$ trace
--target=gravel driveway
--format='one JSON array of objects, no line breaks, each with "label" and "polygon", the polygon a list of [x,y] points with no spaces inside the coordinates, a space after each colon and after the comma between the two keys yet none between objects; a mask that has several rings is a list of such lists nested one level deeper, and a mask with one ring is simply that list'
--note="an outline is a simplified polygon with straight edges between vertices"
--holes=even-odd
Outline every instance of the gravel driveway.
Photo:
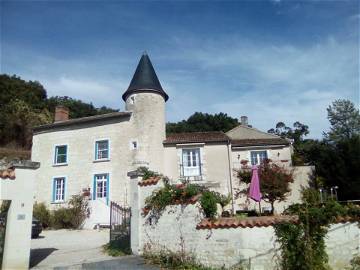
[{"label": "gravel driveway", "polygon": [[48,231],[43,231],[38,239],[32,239],[31,246],[30,268],[35,269],[53,269],[57,270],[74,269],[103,269],[126,270],[154,270],[159,269],[158,267],[146,265],[140,257],[136,256],[113,257],[103,254],[101,246],[109,242],[109,230],[50,230]]},{"label": "gravel driveway", "polygon": [[103,254],[101,246],[107,243],[109,239],[109,230],[45,230],[40,235],[40,237],[31,241],[31,248],[30,267],[34,267],[34,269],[47,269],[59,266],[71,265],[90,262],[114,259],[113,257]]}]

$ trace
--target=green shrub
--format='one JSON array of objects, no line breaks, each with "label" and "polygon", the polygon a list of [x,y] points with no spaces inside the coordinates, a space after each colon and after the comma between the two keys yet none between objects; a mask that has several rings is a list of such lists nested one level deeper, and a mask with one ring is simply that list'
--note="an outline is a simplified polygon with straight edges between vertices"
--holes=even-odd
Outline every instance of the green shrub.
[{"label": "green shrub", "polygon": [[89,217],[90,213],[89,203],[88,202],[88,198],[82,195],[73,195],[69,201],[70,213],[71,211],[72,219],[72,227],[76,229],[81,227],[83,224],[86,218]]},{"label": "green shrub", "polygon": [[33,216],[41,222],[44,228],[50,227],[56,229],[60,229],[64,228],[69,229],[76,229],[80,228],[83,224],[85,220],[90,214],[90,210],[88,202],[88,198],[82,195],[73,195],[70,200],[67,207],[62,207],[52,211],[50,211],[44,203],[35,203],[33,209]]},{"label": "green shrub", "polygon": [[51,227],[55,229],[61,229],[65,228],[66,229],[73,228],[72,220],[73,216],[71,209],[63,207],[52,211],[51,220]]},{"label": "green shrub", "polygon": [[120,241],[116,240],[112,241],[110,241],[110,243],[104,245],[103,247],[103,251],[110,256],[116,257],[119,256],[129,255],[132,254],[130,247],[130,239],[129,237],[126,239],[122,238]]},{"label": "green shrub", "polygon": [[160,174],[156,172],[150,170],[146,167],[140,167],[136,170],[142,174],[143,181],[144,180],[148,179],[152,177],[160,176]]},{"label": "green shrub", "polygon": [[193,184],[187,184],[184,189],[184,194],[185,198],[189,198],[188,199],[194,196],[195,196],[201,192],[201,188],[197,185]]},{"label": "green shrub", "polygon": [[[281,248],[281,269],[288,270],[296,269],[297,270],[328,270],[328,256],[325,249],[325,239],[329,226],[340,216],[349,216],[359,221],[359,209],[355,206],[350,205],[344,206],[333,200],[328,200],[324,202],[320,202],[318,190],[310,189],[303,190],[302,198],[304,203],[291,205],[284,213],[291,215],[297,215],[299,218],[298,224],[284,223],[274,225],[275,233]],[[353,261],[356,263],[356,259]]]},{"label": "green shrub", "polygon": [[33,217],[39,220],[44,228],[47,228],[51,226],[51,214],[49,210],[46,206],[45,203],[38,203],[36,202],[33,206]]},{"label": "green shrub", "polygon": [[200,199],[200,203],[202,208],[204,212],[206,217],[210,218],[214,218],[216,216],[217,210],[217,204],[218,202],[217,197],[215,193],[211,191],[204,191]]},{"label": "green shrub", "polygon": [[350,262],[351,266],[352,267],[348,269],[351,270],[360,270],[360,256],[358,256],[354,257]]}]

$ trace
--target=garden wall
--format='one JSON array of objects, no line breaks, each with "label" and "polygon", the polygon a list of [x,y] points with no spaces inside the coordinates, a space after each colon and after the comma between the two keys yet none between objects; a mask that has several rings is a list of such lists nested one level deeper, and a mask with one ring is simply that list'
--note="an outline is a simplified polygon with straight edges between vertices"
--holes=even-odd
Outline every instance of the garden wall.
[{"label": "garden wall", "polygon": [[[249,269],[276,269],[279,253],[273,227],[268,225],[272,217],[264,217],[258,222],[245,222],[237,223],[236,228],[205,228],[199,229],[199,223],[204,219],[198,204],[168,206],[159,219],[151,218],[151,213],[145,216],[141,214],[145,199],[155,189],[162,184],[139,186],[135,180],[132,185],[135,196],[132,204],[138,211],[133,213],[132,219],[131,244],[134,253],[140,254],[146,249],[153,251],[166,250],[176,252],[184,251],[196,256],[200,263],[210,266],[219,267],[227,267],[241,263]],[[343,269],[355,255],[359,255],[360,242],[359,229],[356,223],[341,223],[332,225],[327,236],[326,242],[330,265],[335,269]]]}]

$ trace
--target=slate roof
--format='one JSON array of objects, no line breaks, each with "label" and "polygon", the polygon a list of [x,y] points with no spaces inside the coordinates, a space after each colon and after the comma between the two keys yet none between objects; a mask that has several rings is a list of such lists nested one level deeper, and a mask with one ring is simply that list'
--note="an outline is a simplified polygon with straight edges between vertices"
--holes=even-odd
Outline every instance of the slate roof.
[{"label": "slate roof", "polygon": [[224,133],[219,131],[216,131],[212,132],[202,132],[180,133],[176,133],[167,135],[166,140],[162,143],[167,144],[188,143],[199,143],[220,142],[227,142],[229,141],[229,137]]},{"label": "slate roof", "polygon": [[163,89],[157,76],[149,57],[145,52],[141,58],[128,88],[126,92],[122,96],[124,102],[128,96],[134,93],[141,92],[154,92],[159,94],[163,96],[166,102],[168,100],[168,96]]},{"label": "slate roof", "polygon": [[247,139],[235,140],[231,140],[232,147],[233,146],[243,147],[248,146],[257,146],[276,145],[288,145],[291,143],[287,140],[282,138],[273,138],[269,139]]},{"label": "slate roof", "polygon": [[79,118],[72,119],[64,121],[55,122],[50,124],[42,125],[34,128],[33,130],[35,134],[40,132],[42,131],[49,130],[54,128],[71,126],[78,125],[86,123],[90,123],[101,122],[105,120],[113,119],[117,118],[126,117],[131,115],[131,112],[112,112],[114,113],[110,113],[92,116]]}]

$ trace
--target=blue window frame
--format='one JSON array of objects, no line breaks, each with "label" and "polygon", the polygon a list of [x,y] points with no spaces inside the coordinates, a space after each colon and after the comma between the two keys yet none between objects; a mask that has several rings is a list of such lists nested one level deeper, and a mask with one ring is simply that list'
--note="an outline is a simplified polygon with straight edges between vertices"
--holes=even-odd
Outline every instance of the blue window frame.
[{"label": "blue window frame", "polygon": [[106,201],[107,206],[109,203],[109,175],[108,173],[104,173],[102,174],[96,174],[94,175],[93,186],[93,200],[95,200],[97,199]]},{"label": "blue window frame", "polygon": [[260,165],[266,158],[267,160],[267,151],[251,151],[251,164],[254,165]]},{"label": "blue window frame", "polygon": [[100,140],[95,142],[95,160],[104,160],[109,159],[109,140]]},{"label": "blue window frame", "polygon": [[65,195],[66,181],[66,177],[55,177],[57,178],[53,178],[52,197],[52,201],[55,202],[64,202],[65,200]]},{"label": "blue window frame", "polygon": [[55,153],[54,164],[66,164],[67,162],[67,149],[68,149],[67,145],[57,145],[59,146],[55,146]]}]

